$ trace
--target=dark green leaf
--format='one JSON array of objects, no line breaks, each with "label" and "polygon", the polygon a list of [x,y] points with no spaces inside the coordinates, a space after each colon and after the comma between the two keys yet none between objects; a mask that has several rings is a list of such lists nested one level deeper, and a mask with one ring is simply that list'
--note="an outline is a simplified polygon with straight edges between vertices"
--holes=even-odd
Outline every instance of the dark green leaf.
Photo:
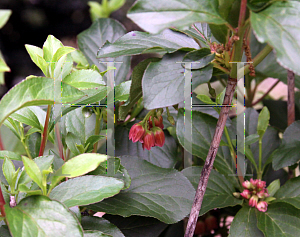
[{"label": "dark green leaf", "polygon": [[[193,127],[192,136],[186,138],[189,143],[191,144],[192,150],[188,151],[205,161],[209,149],[211,141],[213,137],[216,127],[217,119],[212,117],[211,116],[197,111],[193,111],[192,122]],[[229,151],[228,147],[219,147],[214,163],[214,167],[237,187],[239,186],[237,180],[235,176],[229,176],[229,174],[235,174],[235,166],[232,158]],[[176,131],[179,142],[184,146],[184,110],[180,109],[178,113],[178,117]]]},{"label": "dark green leaf", "polygon": [[259,42],[264,43],[268,43],[276,50],[277,62],[285,68],[293,71],[300,76],[300,70],[297,62],[300,60],[300,49],[299,40],[300,30],[299,25],[296,24],[298,18],[300,14],[300,2],[293,1],[278,2],[273,3],[270,7],[258,13],[252,12],[250,17],[251,21],[251,25]]},{"label": "dark green leaf", "polygon": [[8,227],[6,225],[2,225],[0,228],[0,236],[3,237],[11,237]]},{"label": "dark green leaf", "polygon": [[67,236],[78,237],[83,237],[83,231],[76,217],[62,204],[56,201],[54,201],[45,196],[31,196],[24,199],[14,208],[10,208],[8,204],[5,205],[6,218],[11,234],[16,237],[18,236],[43,237]]},{"label": "dark green leaf", "polygon": [[28,146],[30,153],[32,157],[37,157],[39,154],[40,147],[41,145],[41,134],[39,133],[34,133],[28,136],[30,137],[27,137],[28,141]]},{"label": "dark green leaf", "polygon": [[112,224],[108,221],[106,219],[93,216],[83,216],[82,219],[81,223],[84,230],[99,230],[103,231],[103,232],[113,236],[114,237],[124,237],[123,233],[114,225]]},{"label": "dark green leaf", "polygon": [[115,101],[127,101],[129,96],[131,84],[131,81],[126,81],[119,84],[119,85],[115,87]]},{"label": "dark green leaf", "polygon": [[84,237],[113,237],[110,235],[108,235],[102,232],[102,231],[93,230],[89,230],[84,232]]},{"label": "dark green leaf", "polygon": [[69,180],[60,184],[54,188],[51,192],[49,196],[52,200],[53,199],[57,200],[63,203],[68,207],[86,205],[102,201],[104,199],[115,195],[119,193],[124,186],[123,182],[117,179],[110,177],[96,176],[86,175],[88,176],[79,177]]},{"label": "dark green leaf", "polygon": [[[170,55],[165,55],[161,61],[157,62],[151,62],[148,66],[144,74],[142,82],[144,105],[148,110],[162,107],[171,106],[179,103],[184,101],[184,84],[185,79],[184,74],[184,69],[181,64],[175,62],[181,62],[183,58],[184,54],[182,52],[178,52]],[[209,65],[200,70],[194,71],[192,74],[192,91],[199,85],[207,82],[211,79],[212,73],[212,65]]]},{"label": "dark green leaf", "polygon": [[166,169],[158,167],[144,160],[141,160],[136,157],[124,156],[121,159],[124,166],[128,171],[131,177],[131,186],[127,189],[122,191],[117,195],[111,198],[105,200],[99,203],[88,206],[88,208],[97,211],[103,211],[107,213],[120,215],[126,217],[134,215],[150,216],[158,219],[166,223],[175,223],[182,219],[189,213],[195,193],[194,189],[188,180],[179,172],[173,169]]},{"label": "dark green leaf", "polygon": [[119,228],[126,237],[156,237],[160,236],[161,232],[167,227],[167,225],[153,218],[141,216],[133,216],[125,218],[120,216],[115,216],[106,214],[104,217]]},{"label": "dark green leaf", "polygon": [[273,202],[284,202],[293,205],[295,208],[300,209],[300,192],[299,188],[300,180],[300,176],[288,180],[276,193],[274,197],[277,199]]},{"label": "dark green leaf", "polygon": [[258,118],[257,131],[258,135],[261,137],[263,136],[268,127],[270,118],[270,114],[267,108],[268,107],[264,107],[261,111]]},{"label": "dark green leaf", "polygon": [[[217,10],[218,6],[218,1],[216,0],[209,1],[201,0],[183,0],[179,2],[175,0],[169,0],[164,2],[157,0],[138,0],[128,12],[127,16],[132,20],[138,25],[145,30],[152,33],[156,33],[166,28],[171,27],[182,28],[196,22],[204,22],[216,24],[223,24],[227,22],[223,19],[222,19]],[[149,19],[154,19],[154,21],[149,21]]]},{"label": "dark green leaf", "polygon": [[[79,48],[83,53],[87,59],[90,65],[96,65],[101,72],[107,70],[107,64],[99,62],[99,59],[95,58],[100,47],[102,47],[107,40],[111,43],[115,42],[115,41],[126,33],[125,27],[118,22],[110,18],[101,18],[103,19],[98,19],[94,22],[90,28],[84,31],[78,35],[78,44]],[[115,85],[119,84],[125,80],[130,68],[130,57],[119,57],[114,60],[121,63],[116,63],[114,66],[116,67],[115,78]],[[103,76],[104,80],[106,81],[106,76]],[[106,61],[112,61],[107,59]]]},{"label": "dark green leaf", "polygon": [[186,54],[183,59],[183,62],[198,62],[196,63],[192,63],[192,69],[198,69],[202,68],[206,66],[215,58],[215,54],[212,54],[210,49],[208,48],[200,48],[202,49],[192,51]]},{"label": "dark green leaf", "polygon": [[263,232],[265,237],[284,236],[298,236],[300,229],[300,214],[299,210],[288,204],[284,203],[279,204],[275,203],[268,206],[267,212],[260,212],[256,209],[256,214],[258,222],[257,223],[259,229]]},{"label": "dark green leaf", "polygon": [[[215,170],[212,170],[210,174],[207,187],[205,193],[201,208],[199,215],[202,215],[211,210],[215,208],[222,208],[230,206],[241,205],[243,201],[238,199],[233,196],[233,192],[235,192],[234,185],[228,181],[224,175],[222,175]],[[183,170],[182,173],[187,177],[194,187],[196,190],[199,183],[201,171],[202,171],[202,167],[197,167],[193,166],[195,167],[190,167]]]},{"label": "dark green leaf", "polygon": [[229,237],[242,237],[240,236],[247,237],[251,237],[255,236],[258,237],[262,237],[264,236],[262,232],[258,229],[257,224],[257,218],[255,214],[255,208],[254,208],[247,206],[243,206],[240,210],[236,215],[231,224],[230,228]]},{"label": "dark green leaf", "polygon": [[[227,40],[227,34],[228,28],[224,25],[218,25],[210,24],[209,26],[211,31],[213,35],[220,43],[225,45]],[[221,12],[220,14],[222,14]]]},{"label": "dark green leaf", "polygon": [[274,180],[267,188],[268,192],[271,197],[273,197],[276,192],[277,192],[280,187],[280,180],[278,179]]},{"label": "dark green leaf", "polygon": [[192,39],[186,36],[171,30],[166,30],[160,34],[154,35],[145,32],[133,31],[128,33],[117,40],[112,44],[108,42],[104,44],[101,48],[98,53],[98,58],[109,57],[113,57],[133,55],[147,53],[157,53],[161,54],[172,53],[180,49],[184,49],[190,51],[194,49],[198,49],[200,47]]},{"label": "dark green leaf", "polygon": [[300,139],[299,135],[300,129],[300,121],[296,121],[287,128],[284,133],[282,143],[278,149],[274,152],[272,156],[273,162],[273,167],[276,171],[277,170],[284,167],[292,165],[300,160]]}]

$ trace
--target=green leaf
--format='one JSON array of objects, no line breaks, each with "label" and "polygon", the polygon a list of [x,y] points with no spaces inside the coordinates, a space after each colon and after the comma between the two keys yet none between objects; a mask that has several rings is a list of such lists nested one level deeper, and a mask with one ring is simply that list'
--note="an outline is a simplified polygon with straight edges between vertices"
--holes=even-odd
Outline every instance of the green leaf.
[{"label": "green leaf", "polygon": [[[0,70],[1,74],[3,72],[10,72],[10,69],[7,65],[5,61],[1,52],[0,50]],[[1,82],[1,84],[4,84],[4,82]]]},{"label": "green leaf", "polygon": [[259,139],[259,135],[257,134],[252,134],[248,136],[245,138],[245,143],[246,147],[248,145],[250,145],[258,141]]},{"label": "green leaf", "polygon": [[136,156],[153,164],[160,167],[165,168],[173,168],[177,162],[177,147],[175,139],[165,132],[165,143],[163,147],[152,147],[150,151],[143,150],[141,142],[134,143],[128,139],[130,127],[117,126],[114,133],[119,135],[115,137],[115,156],[121,156],[125,155]]},{"label": "green leaf", "polygon": [[[108,160],[107,162],[104,162],[100,164],[98,168],[88,174],[93,175],[98,175],[103,176],[116,178],[123,181],[124,182],[124,186],[123,189],[126,189],[130,187],[131,181],[130,174],[129,176],[128,172],[123,165],[120,164],[120,159],[118,158],[109,158]],[[107,164],[109,162],[110,162],[111,165],[113,162],[115,169],[113,173],[113,174],[107,172]],[[109,161],[110,160],[109,159],[114,159],[113,161]]]},{"label": "green leaf", "polygon": [[112,237],[114,236],[108,235],[106,234],[101,231],[93,230],[89,230],[84,232],[84,237]]},{"label": "green leaf", "polygon": [[8,204],[5,205],[6,218],[10,231],[13,236],[18,236],[43,237],[66,236],[79,237],[83,237],[83,231],[76,217],[62,204],[56,201],[54,201],[45,196],[31,196],[21,200],[21,201],[15,208],[10,208]]},{"label": "green leaf", "polygon": [[42,70],[45,76],[49,76],[47,72],[47,69],[48,65],[44,58],[43,57],[43,50],[41,48],[31,45],[26,44],[25,47],[27,51],[30,56],[31,60]]},{"label": "green leaf", "polygon": [[90,8],[90,10],[89,8],[90,14],[92,21],[94,21],[98,18],[110,17],[108,16],[110,15],[106,12],[104,10],[101,4],[95,1],[88,1],[88,4]]},{"label": "green leaf", "polygon": [[119,84],[119,85],[115,87],[115,101],[127,101],[129,96],[131,84],[133,82],[129,81],[126,81]]},{"label": "green leaf", "polygon": [[82,219],[81,223],[84,230],[99,230],[110,235],[114,237],[125,237],[121,231],[114,225],[112,224],[108,221],[103,218],[101,218],[94,216],[83,216]]},{"label": "green leaf", "polygon": [[[54,80],[50,78],[40,77],[33,77],[24,80],[18,84],[13,87],[10,91],[3,96],[0,102],[0,112],[1,110],[0,119],[0,127],[5,119],[13,113],[18,110],[22,108],[27,106],[40,105],[48,105],[54,104]],[[84,96],[84,93],[62,82],[62,103],[71,102]]]},{"label": "green leaf", "polygon": [[160,58],[149,58],[142,61],[136,66],[134,68],[131,77],[132,84],[131,82],[129,101],[130,100],[129,104],[125,105],[119,107],[119,115],[120,119],[125,120],[126,117],[131,108],[136,104],[142,96],[142,79],[145,71],[150,62],[156,62],[160,60]]},{"label": "green leaf", "polygon": [[29,177],[43,190],[45,188],[42,183],[42,175],[40,170],[36,163],[32,160],[24,156],[23,155],[22,159],[24,166],[26,172]]},{"label": "green leaf", "polygon": [[85,56],[84,55],[81,51],[77,49],[78,50],[73,51],[71,54],[71,56],[74,62],[76,62],[76,63],[84,66],[88,65],[88,62]]},{"label": "green leaf", "polygon": [[294,1],[286,1],[284,2],[276,2],[266,9],[258,13],[252,12],[250,18],[252,27],[259,42],[264,43],[268,43],[275,49],[277,58],[277,62],[285,68],[291,70],[300,76],[300,70],[298,64],[299,63],[295,63],[300,60],[300,46],[299,41],[300,27],[296,24],[299,14],[300,16],[300,2]]},{"label": "green leaf", "polygon": [[101,75],[96,71],[92,70],[79,70],[73,72],[64,78],[63,80],[65,83],[70,85],[81,90],[90,89],[92,89],[96,87],[104,86],[106,84],[105,83],[102,79]]},{"label": "green leaf", "polygon": [[4,175],[7,181],[10,186],[14,185],[15,184],[11,181],[13,181],[13,177],[15,173],[15,167],[11,160],[9,158],[5,157],[2,168],[3,172]]},{"label": "green leaf", "polygon": [[60,184],[54,188],[51,192],[49,196],[52,200],[53,199],[57,200],[63,203],[68,207],[86,205],[102,201],[104,199],[115,195],[119,193],[124,186],[123,182],[117,179],[109,177],[98,176],[86,175],[88,176],[79,177],[69,180]]},{"label": "green leaf", "polygon": [[168,225],[153,218],[141,216],[131,216],[126,218],[119,216],[106,214],[104,218],[108,220],[119,228],[125,236],[136,237],[154,237],[154,236],[158,237]]},{"label": "green leaf", "polygon": [[[222,208],[230,206],[241,205],[243,201],[238,199],[233,196],[233,192],[235,192],[234,185],[228,181],[224,175],[222,175],[215,170],[212,170],[209,177],[208,183],[203,200],[201,208],[199,215],[202,215],[211,210],[215,208]],[[201,171],[202,171],[202,167],[193,166],[185,169],[180,172],[187,177],[194,187],[196,190],[199,183]]]},{"label": "green leaf", "polygon": [[73,133],[80,141],[82,145],[84,145],[88,138],[93,135],[95,134],[95,128],[96,118],[95,114],[93,114],[89,117],[88,118],[83,115],[82,111],[83,107],[81,107],[72,111],[67,114],[65,120],[66,132],[69,133]]},{"label": "green leaf", "polygon": [[120,8],[125,4],[126,0],[110,0],[108,3],[108,7],[111,12],[118,10]]},{"label": "green leaf", "polygon": [[5,150],[1,150],[0,153],[0,159],[4,159],[6,156],[10,159],[13,160],[17,160],[21,161],[22,159],[20,155],[14,152],[9,151]]},{"label": "green leaf", "polygon": [[60,48],[55,52],[54,56],[53,54],[52,62],[58,62],[59,59],[63,56],[67,54],[71,53],[77,49],[70,47],[64,46]]},{"label": "green leaf", "polygon": [[260,212],[256,209],[256,214],[258,222],[257,223],[259,229],[263,232],[265,237],[282,236],[297,236],[300,230],[300,214],[299,210],[288,204],[284,203],[279,204],[277,203],[273,203],[268,206],[267,212]]},{"label": "green leaf", "polygon": [[[210,24],[209,26],[211,31],[213,35],[220,43],[225,45],[227,40],[227,33],[228,29],[227,26],[223,25],[218,25]],[[222,14],[221,11],[220,14]]]},{"label": "green leaf", "polygon": [[[192,121],[193,127],[192,137],[187,137],[187,142],[191,143],[192,150],[188,150],[189,152],[203,160],[205,160],[209,150],[210,146],[216,127],[217,119],[209,115],[202,113],[198,111],[193,111]],[[229,174],[235,174],[235,166],[232,158],[229,151],[228,147],[222,146],[224,147],[219,147],[214,163],[214,167],[216,168],[218,172],[226,176],[227,179],[237,187],[240,187],[235,176],[229,176]],[[178,139],[180,144],[184,146],[184,110],[180,109],[178,113],[178,118],[176,126],[176,131]],[[225,135],[223,139],[225,141]]]},{"label": "green leaf", "polygon": [[247,237],[251,237],[255,236],[258,237],[262,237],[264,236],[262,232],[258,229],[257,224],[257,218],[255,214],[255,208],[252,208],[248,206],[243,206],[236,215],[233,220],[230,227],[229,237],[242,237],[240,236]]},{"label": "green leaf", "polygon": [[93,135],[89,137],[86,141],[84,145],[84,147],[87,147],[86,152],[88,152],[92,151],[93,147],[93,145],[102,139],[106,137],[107,136],[97,135]]},{"label": "green leaf", "polygon": [[6,225],[2,225],[0,228],[0,233],[1,237],[11,237],[8,227]]},{"label": "green leaf", "polygon": [[25,124],[29,125],[34,128],[36,128],[42,131],[43,131],[44,123],[45,125],[46,112],[39,107],[37,106],[32,106],[24,108],[23,108],[17,111],[10,116],[13,119]]},{"label": "green leaf", "polygon": [[[175,105],[183,101],[184,101],[184,84],[185,79],[184,74],[184,69],[181,64],[175,62],[181,62],[184,54],[182,52],[178,52],[170,55],[165,55],[161,61],[157,62],[151,62],[148,66],[144,74],[142,82],[144,105],[148,110]],[[207,82],[211,79],[212,73],[212,65],[208,65],[200,70],[197,70],[192,73],[192,91],[199,85]]]},{"label": "green leaf", "polygon": [[[90,28],[84,31],[78,35],[78,46],[88,61],[90,65],[96,65],[100,72],[107,70],[107,63],[101,63],[96,57],[98,49],[103,46],[106,41],[108,41],[112,43],[122,36],[126,33],[125,27],[117,21],[110,18],[103,19],[103,18],[95,21]],[[119,57],[114,60],[121,63],[116,63],[114,66],[116,67],[115,76],[115,85],[119,84],[125,80],[130,68],[130,57]],[[106,75],[103,75],[104,81],[106,81]],[[112,61],[112,60],[106,59],[103,61]]]},{"label": "green leaf", "polygon": [[[293,178],[288,180],[275,194],[274,196],[276,199],[276,200],[272,202],[282,202],[290,204],[294,206],[295,208],[300,209],[300,192],[299,188],[300,180],[300,176]],[[276,205],[280,205],[282,204],[278,204]],[[276,189],[278,187],[277,185]]]},{"label": "green leaf", "polygon": [[206,66],[215,58],[215,54],[210,52],[212,51],[208,48],[200,48],[202,49],[192,51],[186,54],[183,59],[183,62],[199,62],[197,63],[192,63],[192,69],[198,69],[202,68]]},{"label": "green leaf", "polygon": [[270,116],[270,114],[267,108],[268,107],[264,107],[261,111],[258,118],[257,131],[257,132],[260,137],[264,137],[263,136],[266,131],[269,124]]},{"label": "green leaf", "polygon": [[91,153],[85,153],[74,157],[63,164],[61,168],[54,173],[52,180],[51,187],[49,188],[54,188],[54,187],[57,183],[58,182],[65,177],[73,178],[76,177],[83,175],[97,168],[101,162],[105,161],[108,157],[106,155]]},{"label": "green leaf", "polygon": [[49,35],[46,40],[43,46],[43,58],[44,58],[46,62],[54,62],[52,60],[55,54],[59,48],[64,47],[60,40],[51,35]]},{"label": "green leaf", "polygon": [[6,10],[1,9],[0,12],[0,29],[5,25],[9,18],[12,13],[12,12],[13,11],[9,10],[4,9]]},{"label": "green leaf", "polygon": [[81,142],[80,140],[77,136],[70,132],[68,132],[65,138],[65,143],[66,141],[67,146],[74,155],[76,156],[82,153],[83,153],[85,152],[80,152],[77,146],[78,145],[80,144],[81,146]]},{"label": "green leaf", "polygon": [[299,136],[300,128],[300,121],[297,121],[293,123],[284,131],[282,143],[278,149],[272,154],[272,159],[273,167],[275,170],[292,165],[299,161],[300,159],[300,140]]},{"label": "green leaf", "polygon": [[[129,11],[127,15],[130,19],[143,29],[146,31],[153,33],[157,33],[165,28],[171,27],[182,28],[188,26],[195,22],[204,22],[216,24],[225,24],[226,22],[219,14],[217,9],[218,7],[218,1],[216,0],[209,1],[201,0],[183,0],[179,2],[175,0],[169,0],[164,2],[157,0],[138,0]],[[154,21],[149,21],[149,19],[154,19]]]},{"label": "green leaf", "polygon": [[269,185],[267,188],[268,192],[271,197],[273,197],[276,192],[277,192],[280,187],[280,181],[281,180],[277,179],[275,180],[271,183]]},{"label": "green leaf", "polygon": [[29,136],[27,136],[28,142],[28,146],[31,156],[31,157],[35,157],[39,156],[39,154],[41,143],[41,134],[39,133],[34,133]]},{"label": "green leaf", "polygon": [[151,216],[160,220],[166,223],[174,223],[184,218],[190,211],[192,205],[192,201],[194,197],[195,191],[189,181],[179,172],[173,169],[166,169],[158,167],[146,161],[138,159],[137,157],[123,156],[122,161],[124,166],[128,171],[131,177],[131,186],[127,189],[122,191],[117,195],[111,198],[105,200],[99,203],[88,206],[88,208],[97,211],[103,211],[110,214],[115,214],[127,217],[133,215]]},{"label": "green leaf", "polygon": [[206,95],[199,95],[201,94],[197,95],[197,98],[206,104],[216,105],[217,104],[213,101],[212,101],[210,97]]},{"label": "green leaf", "polygon": [[148,53],[157,53],[161,54],[172,53],[180,49],[185,49],[186,51],[190,51],[194,49],[198,49],[200,47],[192,39],[186,36],[171,30],[166,30],[160,34],[154,35],[150,34],[146,32],[132,31],[121,37],[113,43],[106,42],[100,49],[97,55],[98,58],[109,57],[113,57],[134,55]]},{"label": "green leaf", "polygon": [[[54,160],[54,156],[52,155],[47,155],[45,156],[41,156],[34,159],[33,160],[33,161],[36,165],[38,167],[39,171],[48,170],[53,162]],[[24,168],[20,176],[18,181],[18,185],[22,184],[26,184],[30,182],[31,180],[31,179],[25,171]]]}]

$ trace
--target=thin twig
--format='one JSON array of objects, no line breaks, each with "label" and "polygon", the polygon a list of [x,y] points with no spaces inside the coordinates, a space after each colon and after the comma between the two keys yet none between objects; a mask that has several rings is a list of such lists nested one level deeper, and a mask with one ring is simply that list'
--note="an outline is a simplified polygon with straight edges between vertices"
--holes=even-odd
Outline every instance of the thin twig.
[{"label": "thin twig", "polygon": [[59,154],[62,159],[65,160],[63,152],[63,145],[61,140],[60,133],[59,125],[57,122],[55,125],[55,134],[57,139]]},{"label": "thin twig", "polygon": [[251,104],[253,105],[250,106],[253,106],[257,104],[263,100],[277,85],[280,81],[279,79],[268,89],[269,90],[265,92],[262,97],[255,102]]},{"label": "thin twig", "polygon": [[[194,232],[196,224],[201,207],[203,199],[206,189],[210,173],[213,167],[213,165],[219,146],[228,115],[231,106],[222,106],[220,114],[215,131],[205,163],[202,170],[200,179],[191,211],[185,234],[185,237],[193,237]],[[223,105],[230,105],[234,94],[237,83],[237,79],[229,77],[224,99]]]}]

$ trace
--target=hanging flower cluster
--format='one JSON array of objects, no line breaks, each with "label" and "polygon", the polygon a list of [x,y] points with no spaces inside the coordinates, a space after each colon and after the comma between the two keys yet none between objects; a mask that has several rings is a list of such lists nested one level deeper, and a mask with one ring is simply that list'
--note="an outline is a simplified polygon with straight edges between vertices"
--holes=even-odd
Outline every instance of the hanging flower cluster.
[{"label": "hanging flower cluster", "polygon": [[268,211],[267,210],[268,203],[263,200],[268,197],[269,197],[268,191],[266,187],[266,182],[264,181],[259,180],[261,179],[253,180],[251,177],[250,181],[244,181],[242,185],[245,189],[244,190],[240,195],[244,198],[248,200],[249,200],[249,206],[254,207],[256,207],[259,211],[264,212]]},{"label": "hanging flower cluster", "polygon": [[156,116],[149,116],[147,115],[144,120],[132,126],[129,133],[129,138],[134,143],[138,141],[142,143],[143,150],[144,149],[150,150],[151,148],[152,147],[157,146],[161,147],[164,145],[165,141],[165,136],[163,130],[164,127],[163,122],[163,118],[161,115],[161,113],[157,113]]}]

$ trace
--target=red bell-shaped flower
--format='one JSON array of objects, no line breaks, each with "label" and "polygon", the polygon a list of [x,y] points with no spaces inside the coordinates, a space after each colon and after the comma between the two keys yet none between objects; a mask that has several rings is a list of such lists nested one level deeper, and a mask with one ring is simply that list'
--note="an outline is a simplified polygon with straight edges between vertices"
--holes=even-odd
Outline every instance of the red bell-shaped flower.
[{"label": "red bell-shaped flower", "polygon": [[152,131],[146,131],[145,135],[144,136],[144,140],[143,138],[144,143],[142,145],[143,149],[147,148],[145,149],[149,150],[151,149],[151,147],[155,146],[155,140],[154,135]]},{"label": "red bell-shaped flower", "polygon": [[[161,116],[158,118],[154,117],[154,120],[155,126],[160,127],[162,129],[164,128],[163,121],[163,117]],[[150,130],[153,126],[152,121],[152,116],[150,116],[149,119],[149,124]]]},{"label": "red bell-shaped flower", "polygon": [[144,128],[141,124],[142,123],[137,123],[139,124],[134,124],[131,128],[129,134],[129,139],[133,141],[131,142],[135,142],[134,143],[138,141],[142,138],[145,133],[145,129]]},{"label": "red bell-shaped flower", "polygon": [[164,133],[161,128],[157,127],[153,128],[152,127],[153,134],[154,132],[155,142],[155,146],[163,147],[162,146],[164,145],[165,141],[165,137]]}]

